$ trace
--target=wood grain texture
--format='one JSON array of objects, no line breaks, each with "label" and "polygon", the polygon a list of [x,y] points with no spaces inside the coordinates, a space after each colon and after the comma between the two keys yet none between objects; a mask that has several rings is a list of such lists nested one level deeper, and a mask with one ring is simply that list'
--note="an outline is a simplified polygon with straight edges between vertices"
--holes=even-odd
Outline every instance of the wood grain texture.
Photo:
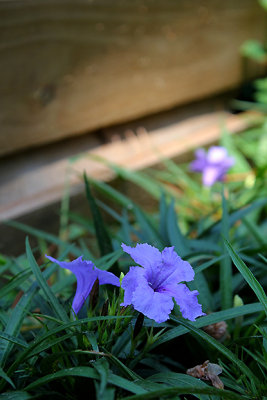
[{"label": "wood grain texture", "polygon": [[264,31],[264,13],[255,0],[170,0],[64,0],[38,0],[16,1],[0,1],[0,155],[32,146],[51,142],[145,115],[231,88],[239,84],[242,78],[239,50],[240,43],[249,38],[263,39]]}]

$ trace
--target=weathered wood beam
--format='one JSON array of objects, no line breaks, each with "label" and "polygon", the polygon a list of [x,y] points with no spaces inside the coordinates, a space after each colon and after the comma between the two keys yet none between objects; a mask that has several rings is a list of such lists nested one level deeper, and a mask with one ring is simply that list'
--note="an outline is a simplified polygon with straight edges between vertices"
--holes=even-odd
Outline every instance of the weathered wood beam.
[{"label": "weathered wood beam", "polygon": [[[245,39],[263,39],[265,30],[265,14],[255,0],[139,0],[35,0],[19,1],[0,1],[0,156],[26,148],[54,141],[139,117],[226,90],[239,84],[243,80],[239,48]],[[256,71],[250,71],[253,77]]]}]

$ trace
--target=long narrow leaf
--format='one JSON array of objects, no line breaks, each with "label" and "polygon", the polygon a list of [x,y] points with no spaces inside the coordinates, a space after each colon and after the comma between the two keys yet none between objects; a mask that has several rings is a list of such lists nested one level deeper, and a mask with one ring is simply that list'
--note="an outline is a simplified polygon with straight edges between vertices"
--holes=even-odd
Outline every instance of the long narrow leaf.
[{"label": "long narrow leaf", "polygon": [[144,239],[145,241],[157,246],[159,249],[159,247],[163,247],[163,244],[161,239],[157,231],[153,226],[147,215],[138,207],[136,206],[135,205],[133,210],[137,220],[140,226],[142,234],[144,234]]},{"label": "long narrow leaf", "polygon": [[[93,368],[89,367],[72,367],[74,368],[65,369],[43,377],[35,381],[26,387],[25,390],[32,390],[40,386],[46,385],[48,383],[56,379],[63,378],[70,376],[75,376],[93,379],[99,379],[99,375]],[[136,394],[146,393],[146,390],[137,384],[127,380],[126,379],[113,374],[109,374],[108,378],[108,382],[112,383],[114,385]]]},{"label": "long narrow leaf", "polygon": [[234,250],[231,245],[226,239],[225,243],[229,253],[235,265],[246,281],[254,292],[257,297],[262,305],[265,311],[265,312],[267,316],[267,297],[262,287],[250,270],[243,261]]},{"label": "long narrow leaf", "polygon": [[[260,199],[252,203],[252,204],[233,212],[229,217],[229,226],[233,226],[237,221],[242,219],[245,216],[261,207],[265,206],[267,204],[267,200],[265,197],[264,199]],[[211,228],[211,234],[220,233],[221,231],[222,223],[221,221],[217,223]]]},{"label": "long narrow leaf", "polygon": [[18,291],[18,289],[22,283],[30,277],[31,273],[30,269],[29,269],[25,271],[22,271],[12,278],[9,283],[2,288],[1,287],[0,298],[4,297],[9,294],[12,290],[17,289]]},{"label": "long narrow leaf", "polygon": [[114,170],[115,173],[119,176],[128,181],[132,182],[137,185],[139,186],[151,195],[157,199],[159,199],[161,194],[160,188],[158,184],[158,182],[154,181],[151,176],[149,176],[143,172],[137,171],[132,171],[130,170],[111,163],[108,163],[109,167]]},{"label": "long narrow leaf", "polygon": [[89,204],[93,219],[96,235],[99,249],[102,256],[104,256],[109,253],[113,251],[112,244],[110,237],[107,231],[102,217],[98,207],[94,198],[92,195],[88,180],[86,175],[84,172],[84,179],[86,192],[86,196]]},{"label": "long narrow leaf", "polygon": [[[208,385],[199,379],[196,378],[186,374],[167,371],[169,372],[158,373],[148,378],[147,380],[154,382],[158,382],[158,383],[166,385],[169,387],[191,387],[192,389],[200,387],[201,388],[208,388]],[[201,395],[197,396],[200,400],[209,400],[209,396],[205,395]]]},{"label": "long narrow leaf", "polygon": [[36,349],[41,347],[42,343],[46,341],[53,336],[58,333],[64,331],[68,331],[76,326],[81,326],[90,322],[119,319],[130,318],[132,316],[100,316],[98,317],[91,317],[75,321],[60,325],[60,326],[50,330],[50,331],[39,337],[25,350],[21,353],[14,362],[9,369],[8,374],[12,373],[23,360]]},{"label": "long narrow leaf", "polygon": [[[236,307],[230,309],[217,312],[204,316],[198,319],[192,323],[193,326],[199,328],[222,321],[226,321],[230,319],[245,315],[252,314],[263,311],[263,306],[259,303],[255,303],[247,305]],[[185,327],[181,326],[176,327],[171,329],[161,335],[153,345],[152,348],[159,346],[159,345],[185,334],[189,331]]]},{"label": "long narrow leaf", "polygon": [[187,394],[191,395],[196,394],[204,394],[218,396],[219,398],[223,398],[232,400],[251,399],[247,396],[240,397],[240,394],[236,394],[227,390],[223,390],[210,387],[204,388],[192,388],[192,386],[178,387],[180,386],[159,390],[158,390],[144,394],[132,396],[125,397],[124,400],[147,400],[163,398],[173,398],[180,394]]},{"label": "long narrow leaf", "polygon": [[[31,304],[32,300],[38,289],[37,285],[33,285],[22,297],[11,314],[11,315],[5,328],[4,334],[16,337],[19,334],[22,322]],[[10,352],[13,346],[12,342],[2,339],[0,343],[0,366],[4,366]]]},{"label": "long narrow leaf", "polygon": [[167,229],[169,238],[169,242],[174,246],[177,253],[182,257],[186,256],[189,252],[189,248],[188,247],[186,238],[183,236],[179,228],[177,217],[174,207],[174,203],[173,200],[169,206],[167,214]]},{"label": "long narrow leaf", "polygon": [[[15,308],[12,312],[4,331],[4,334],[9,335],[15,337],[19,334],[22,322],[27,314],[30,307],[33,299],[39,289],[37,282],[34,282],[30,288],[21,298]],[[4,340],[0,340],[0,366],[3,367],[14,344],[10,341]],[[48,279],[50,275],[54,272],[55,267],[53,266],[49,268],[44,272],[44,278]]]},{"label": "long narrow leaf", "polygon": [[10,384],[13,388],[14,389],[15,389],[15,385],[14,384],[7,374],[6,374],[2,368],[0,368],[0,377]]},{"label": "long narrow leaf", "polygon": [[24,391],[10,391],[0,394],[0,400],[25,400],[36,399],[36,397],[33,397],[28,393]]},{"label": "long narrow leaf", "polygon": [[167,228],[166,222],[167,218],[167,208],[168,210],[165,193],[163,192],[161,195],[160,201],[159,204],[159,232],[161,237],[164,241],[166,246],[170,245],[169,244]]},{"label": "long narrow leaf", "polygon": [[17,345],[24,348],[28,348],[28,346],[27,342],[24,341],[15,337],[4,332],[0,332],[0,338],[1,338],[9,342]]},{"label": "long narrow leaf", "polygon": [[57,236],[29,226],[25,224],[15,221],[5,221],[5,224],[9,226],[13,227],[38,238],[43,239],[49,242],[57,245],[60,246],[65,249],[68,245],[71,250],[71,251],[74,255],[79,256],[81,255],[81,250],[77,247],[74,245],[70,245],[70,243],[63,241],[57,237]]},{"label": "long narrow leaf", "polygon": [[117,190],[112,187],[104,182],[98,181],[91,178],[87,177],[88,182],[90,182],[96,189],[102,193],[107,197],[112,200],[117,204],[126,208],[131,209],[133,205],[131,200]]},{"label": "long narrow leaf", "polygon": [[[231,260],[227,252],[224,242],[222,244],[222,253],[225,257],[220,261],[220,285],[221,305],[222,309],[227,309],[231,307],[233,303],[233,296],[232,273],[232,265]],[[229,219],[227,202],[224,195],[223,188],[222,186],[222,207],[223,211],[222,218],[222,234],[225,238],[229,239]]]},{"label": "long narrow leaf", "polygon": [[198,299],[200,303],[203,307],[204,312],[209,312],[213,311],[214,307],[214,303],[212,294],[209,287],[207,280],[205,276],[201,271],[197,276],[192,282],[188,282],[188,286],[191,290],[195,290],[195,289],[199,292]]},{"label": "long narrow leaf", "polygon": [[95,265],[99,268],[103,270],[108,270],[116,263],[123,253],[123,249],[119,249],[115,251],[106,255],[107,256],[102,257],[95,262]]},{"label": "long narrow leaf", "polygon": [[52,290],[48,285],[41,271],[39,266],[38,266],[34,257],[29,243],[29,239],[27,237],[26,240],[26,252],[30,266],[31,267],[33,272],[40,287],[43,291],[45,295],[47,300],[52,307],[56,316],[60,319],[65,322],[69,321],[69,318],[65,310],[58,300],[55,296]]}]

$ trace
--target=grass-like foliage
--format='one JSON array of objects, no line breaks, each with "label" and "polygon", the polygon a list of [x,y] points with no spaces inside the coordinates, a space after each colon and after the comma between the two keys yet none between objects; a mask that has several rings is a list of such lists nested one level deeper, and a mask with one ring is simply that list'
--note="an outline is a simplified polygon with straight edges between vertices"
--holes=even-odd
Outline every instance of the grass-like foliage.
[{"label": "grass-like foliage", "polygon": [[[251,163],[250,148],[242,153],[240,149],[245,142],[241,135],[235,143],[228,135],[224,139],[238,161],[235,172],[225,185],[218,183],[210,190],[203,190],[199,182],[183,167],[164,159],[165,169],[150,171],[150,175],[132,173],[113,166],[120,175],[145,189],[154,197],[153,210],[146,211],[130,198],[105,183],[93,181],[84,175],[85,190],[92,216],[90,220],[67,211],[64,235],[57,236],[14,222],[8,224],[25,231],[30,238],[26,238],[25,253],[16,258],[1,256],[0,327],[0,399],[45,399],[48,395],[52,399],[182,399],[266,399],[267,387],[267,328],[266,324],[267,302],[265,291],[267,280],[267,248],[266,199],[263,184],[265,177],[262,161],[262,154]],[[188,284],[189,289],[199,291],[198,299],[207,315],[197,318],[194,322],[183,319],[177,303],[166,322],[159,324],[141,315],[131,307],[121,307],[124,295],[122,288],[106,285],[94,288],[77,317],[72,311],[71,306],[76,286],[75,275],[44,258],[45,253],[64,261],[70,261],[82,255],[99,269],[113,272],[119,278],[121,273],[126,274],[134,262],[121,248],[122,242],[129,246],[139,243],[147,243],[156,247],[161,251],[166,247],[174,246],[176,252],[193,266],[196,278]],[[38,239],[39,246],[32,248],[31,240],[33,236]],[[235,174],[241,174],[242,180],[235,179]]]}]

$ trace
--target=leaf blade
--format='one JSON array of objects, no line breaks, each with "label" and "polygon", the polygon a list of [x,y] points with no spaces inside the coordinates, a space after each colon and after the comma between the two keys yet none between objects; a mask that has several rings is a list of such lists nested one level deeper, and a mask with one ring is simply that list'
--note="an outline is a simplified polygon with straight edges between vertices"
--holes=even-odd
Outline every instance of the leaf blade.
[{"label": "leaf blade", "polygon": [[254,292],[258,299],[262,305],[267,316],[267,297],[264,291],[264,290],[258,281],[243,261],[234,250],[231,245],[227,240],[225,240],[225,244],[229,253],[230,256],[233,262],[243,277]]}]

